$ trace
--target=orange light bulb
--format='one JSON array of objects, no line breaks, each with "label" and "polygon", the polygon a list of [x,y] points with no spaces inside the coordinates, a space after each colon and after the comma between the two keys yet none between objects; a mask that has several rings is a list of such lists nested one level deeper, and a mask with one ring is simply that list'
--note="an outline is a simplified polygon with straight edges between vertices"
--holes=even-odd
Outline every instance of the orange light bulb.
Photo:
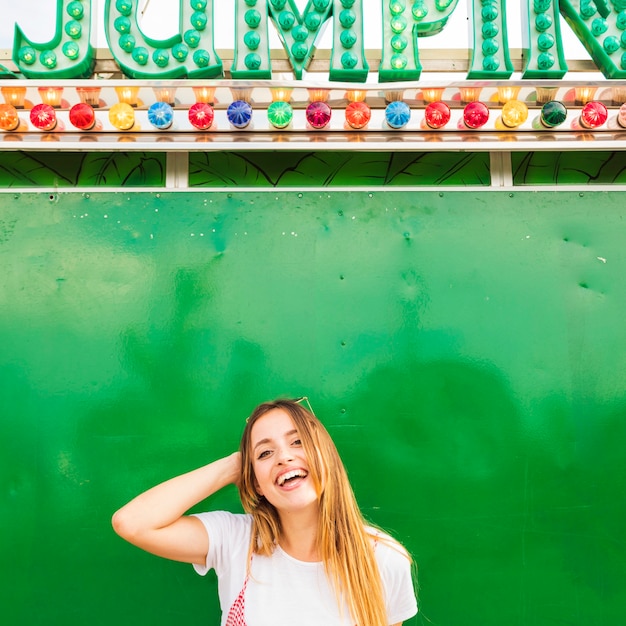
[{"label": "orange light bulb", "polygon": [[7,131],[13,131],[17,129],[21,123],[16,109],[13,105],[4,103],[6,104],[0,104],[0,130]]}]

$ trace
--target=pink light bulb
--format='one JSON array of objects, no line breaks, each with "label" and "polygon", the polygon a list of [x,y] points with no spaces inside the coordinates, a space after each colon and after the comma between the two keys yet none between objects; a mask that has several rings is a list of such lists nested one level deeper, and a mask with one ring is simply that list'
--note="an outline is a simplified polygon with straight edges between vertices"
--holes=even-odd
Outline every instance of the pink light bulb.
[{"label": "pink light bulb", "polygon": [[607,121],[608,113],[606,106],[600,102],[596,101],[589,101],[582,107],[580,118],[579,118],[581,126],[587,129],[595,129],[602,125]]},{"label": "pink light bulb", "polygon": [[485,125],[489,117],[489,109],[485,104],[479,101],[475,101],[467,104],[464,109],[463,114],[463,121],[466,127],[473,129],[478,129]]}]

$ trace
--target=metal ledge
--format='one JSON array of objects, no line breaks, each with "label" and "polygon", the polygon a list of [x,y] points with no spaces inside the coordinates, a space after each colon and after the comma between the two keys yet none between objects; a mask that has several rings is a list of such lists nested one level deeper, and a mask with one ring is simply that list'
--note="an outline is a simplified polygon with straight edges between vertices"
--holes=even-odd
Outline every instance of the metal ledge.
[{"label": "metal ledge", "polygon": [[626,130],[619,132],[528,132],[511,133],[507,132],[451,131],[438,133],[428,132],[313,132],[309,133],[259,132],[222,132],[218,134],[170,132],[164,133],[6,133],[0,135],[0,150],[6,151],[125,152],[137,151],[150,152],[268,151],[280,150],[297,151],[355,151],[410,151],[427,152],[444,151],[467,152],[521,151],[525,152],[546,151],[626,151]]}]

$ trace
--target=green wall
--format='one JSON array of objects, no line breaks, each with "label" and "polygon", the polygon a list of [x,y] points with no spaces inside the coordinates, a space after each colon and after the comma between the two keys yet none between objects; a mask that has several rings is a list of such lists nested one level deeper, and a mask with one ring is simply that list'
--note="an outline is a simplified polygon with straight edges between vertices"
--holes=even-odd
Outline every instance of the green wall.
[{"label": "green wall", "polygon": [[[626,437],[626,266],[623,194],[594,192],[372,191],[5,193],[0,196],[0,433],[1,620],[8,625],[218,624],[215,580],[198,578],[189,567],[145,555],[113,535],[109,522],[112,512],[141,489],[231,451],[254,404],[277,395],[307,396],[336,439],[365,514],[403,539],[419,566],[421,615],[412,624],[501,626],[616,625],[623,622],[626,588],[624,441]],[[206,506],[239,509],[233,488],[214,497]]]}]

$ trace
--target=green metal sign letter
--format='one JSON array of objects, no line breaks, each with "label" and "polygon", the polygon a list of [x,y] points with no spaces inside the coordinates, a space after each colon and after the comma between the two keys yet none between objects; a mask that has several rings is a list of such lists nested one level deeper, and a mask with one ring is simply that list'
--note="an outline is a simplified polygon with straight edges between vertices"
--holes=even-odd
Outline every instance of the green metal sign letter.
[{"label": "green metal sign letter", "polygon": [[418,43],[418,37],[435,35],[442,31],[451,15],[456,7],[458,0],[416,0],[409,6],[405,0],[392,0],[383,2],[383,40],[381,62],[379,70],[379,78],[381,82],[416,80],[420,77],[422,68],[419,60]]},{"label": "green metal sign letter", "polygon": [[558,0],[527,0],[526,11],[524,15],[526,22],[526,35],[524,47],[524,56],[525,62],[523,74],[524,79],[561,79],[568,70],[563,51],[563,46],[560,28],[560,16],[558,10]]},{"label": "green metal sign letter", "polygon": [[474,43],[468,79],[504,79],[510,77],[514,69],[510,58],[507,35],[506,4],[504,0],[473,0],[473,21]]},{"label": "green metal sign letter", "polygon": [[94,54],[90,43],[91,27],[91,0],[57,0],[56,28],[54,37],[48,43],[36,43],[27,38],[20,27],[16,23],[12,59],[25,77],[37,79],[72,79],[90,77],[94,64]]},{"label": "green metal sign letter", "polygon": [[598,68],[606,78],[624,80],[626,75],[626,0],[611,0],[610,5],[604,0],[560,0],[560,12],[588,52]]},{"label": "green metal sign letter", "polygon": [[269,21],[273,23],[288,57],[296,79],[301,79],[315,52],[315,43],[322,31],[322,25],[333,16],[333,45],[330,63],[329,80],[334,81],[366,82],[369,67],[365,58],[363,39],[363,15],[362,0],[309,0],[302,14],[293,0],[236,0],[236,51],[231,73],[234,78],[271,78],[271,64],[268,41]]},{"label": "green metal sign letter", "polygon": [[110,50],[124,74],[132,78],[214,78],[223,76],[222,63],[214,48],[213,29],[213,0],[180,0],[180,32],[167,40],[157,40],[145,36],[140,29],[137,17],[138,11],[138,0],[105,0],[105,31]]}]

